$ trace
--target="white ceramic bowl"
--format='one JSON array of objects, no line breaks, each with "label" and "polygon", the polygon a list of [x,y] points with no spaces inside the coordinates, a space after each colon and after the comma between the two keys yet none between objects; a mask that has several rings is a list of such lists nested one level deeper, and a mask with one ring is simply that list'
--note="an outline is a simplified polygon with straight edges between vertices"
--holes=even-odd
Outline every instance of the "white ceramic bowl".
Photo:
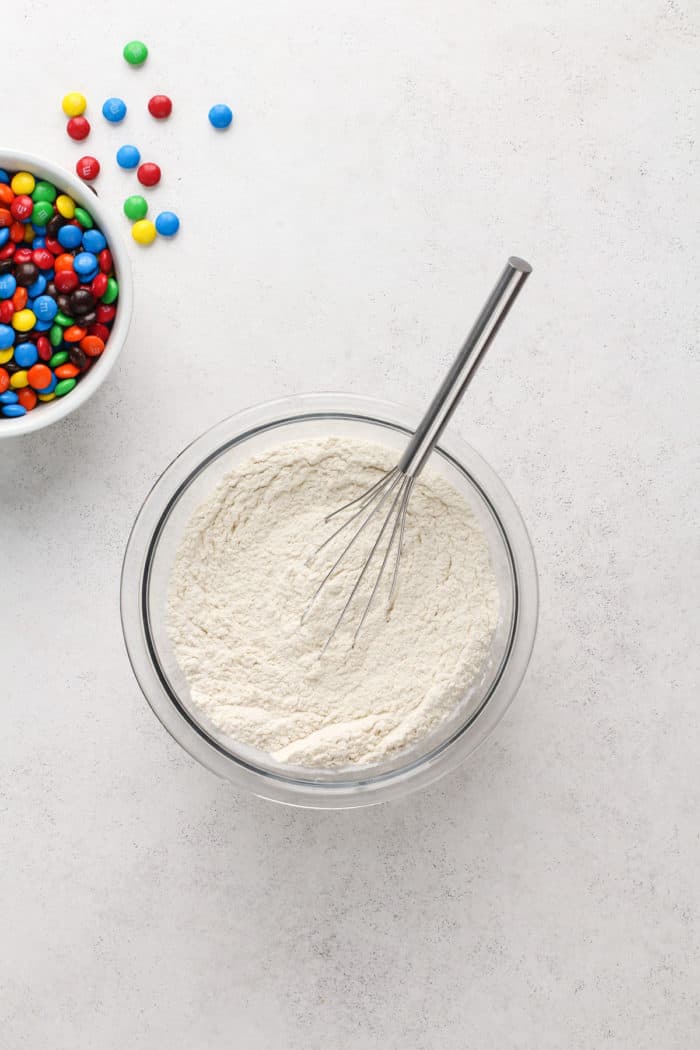
[{"label": "white ceramic bowl", "polygon": [[66,417],[84,404],[107,378],[117,359],[125,342],[133,309],[133,290],[130,263],[122,236],[118,228],[115,214],[82,182],[74,175],[50,161],[22,152],[0,148],[0,167],[10,171],[28,171],[36,177],[48,180],[65,192],[90,213],[107,239],[114,263],[115,272],[119,285],[116,315],[106,349],[84,377],[68,395],[40,405],[20,418],[0,418],[0,438],[17,437],[40,429]]}]

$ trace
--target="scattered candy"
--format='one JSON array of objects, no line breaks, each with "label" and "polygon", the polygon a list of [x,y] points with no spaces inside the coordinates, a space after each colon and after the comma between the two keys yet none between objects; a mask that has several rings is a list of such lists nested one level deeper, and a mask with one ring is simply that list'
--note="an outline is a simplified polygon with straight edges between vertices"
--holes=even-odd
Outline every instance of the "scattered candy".
[{"label": "scattered candy", "polygon": [[154,186],[161,180],[161,169],[156,163],[146,162],[139,166],[137,172],[137,178],[144,186]]},{"label": "scattered candy", "polygon": [[172,113],[172,101],[168,96],[160,94],[152,96],[148,103],[148,109],[152,116],[158,119],[165,119]]},{"label": "scattered candy", "polygon": [[159,214],[155,221],[155,226],[158,234],[168,237],[175,235],[179,229],[180,223],[177,215],[169,211],[164,211]]},{"label": "scattered candy", "polygon": [[78,160],[76,164],[76,172],[81,178],[87,181],[92,181],[97,177],[100,171],[100,165],[98,160],[92,156],[86,155]]},{"label": "scattered candy", "polygon": [[81,93],[76,92],[72,92],[65,95],[62,101],[63,112],[69,117],[75,117],[83,114],[87,106],[87,102],[85,98]]},{"label": "scattered candy", "polygon": [[130,195],[124,202],[123,209],[126,216],[133,221],[141,220],[146,216],[148,209],[148,204],[144,197],[140,195]]},{"label": "scattered candy", "polygon": [[131,169],[136,168],[139,164],[141,155],[139,150],[134,145],[123,145],[117,152],[116,157],[118,165],[124,169]]},{"label": "scattered candy", "polygon": [[127,111],[127,107],[125,103],[122,99],[115,97],[111,97],[104,102],[102,108],[102,112],[105,119],[112,123],[119,123],[125,118]]},{"label": "scattered candy", "polygon": [[225,104],[216,104],[210,108],[208,116],[209,120],[213,127],[221,130],[226,128],[231,124],[233,117],[232,110]]},{"label": "scattered candy", "polygon": [[27,171],[10,174],[0,169],[0,426],[3,418],[19,418],[54,399],[67,396],[106,348],[115,314],[120,287],[114,274],[112,257],[104,234],[96,228],[90,213],[46,180],[37,180]]},{"label": "scattered candy", "polygon": [[157,233],[156,227],[153,222],[147,219],[142,219],[135,222],[132,227],[132,235],[135,241],[140,244],[146,245],[151,243],[155,240]]},{"label": "scattered candy", "polygon": [[81,141],[88,137],[91,127],[87,119],[82,116],[76,116],[69,119],[66,126],[67,133],[74,141]]},{"label": "scattered candy", "polygon": [[126,44],[123,50],[123,56],[129,65],[139,66],[144,63],[148,55],[148,48],[143,42],[135,40]]}]

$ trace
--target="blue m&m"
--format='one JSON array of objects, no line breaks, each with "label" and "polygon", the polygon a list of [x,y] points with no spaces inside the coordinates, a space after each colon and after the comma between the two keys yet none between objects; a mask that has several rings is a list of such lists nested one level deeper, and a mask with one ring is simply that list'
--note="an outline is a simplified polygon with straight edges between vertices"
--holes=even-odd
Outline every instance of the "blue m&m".
[{"label": "blue m&m", "polygon": [[0,299],[8,299],[12,297],[16,289],[17,285],[15,277],[9,273],[0,275]]},{"label": "blue m&m", "polygon": [[36,317],[39,322],[51,322],[58,312],[58,306],[54,298],[48,295],[40,295],[34,300],[33,311]]},{"label": "blue m&m", "polygon": [[103,234],[98,230],[93,228],[85,231],[82,235],[82,245],[86,252],[90,252],[96,256],[101,251],[107,247],[107,241]]},{"label": "blue m&m", "polygon": [[72,250],[77,248],[81,245],[83,237],[83,232],[78,225],[66,224],[59,229],[57,239],[62,247],[68,250]]},{"label": "blue m&m", "polygon": [[168,211],[164,211],[157,216],[155,222],[155,226],[158,233],[162,236],[170,237],[176,234],[180,225],[180,221],[175,213]]},{"label": "blue m&m", "polygon": [[103,103],[102,112],[105,119],[112,123],[120,123],[126,115],[127,111],[127,107],[125,103],[122,99],[115,97],[110,97]]},{"label": "blue m&m", "polygon": [[98,261],[95,255],[91,252],[84,251],[77,254],[74,258],[73,263],[73,267],[76,273],[82,276],[91,275],[98,270]]},{"label": "blue m&m", "polygon": [[227,128],[231,124],[233,117],[232,111],[228,105],[224,104],[216,104],[210,108],[208,115],[209,120],[213,127],[220,130]]},{"label": "blue m&m", "polygon": [[135,168],[139,165],[141,157],[140,151],[134,145],[123,145],[118,150],[116,156],[118,165],[124,169],[129,170]]},{"label": "blue m&m", "polygon": [[38,359],[38,352],[37,347],[32,343],[28,342],[19,345],[15,348],[14,357],[15,363],[22,369],[27,369],[37,363]]}]

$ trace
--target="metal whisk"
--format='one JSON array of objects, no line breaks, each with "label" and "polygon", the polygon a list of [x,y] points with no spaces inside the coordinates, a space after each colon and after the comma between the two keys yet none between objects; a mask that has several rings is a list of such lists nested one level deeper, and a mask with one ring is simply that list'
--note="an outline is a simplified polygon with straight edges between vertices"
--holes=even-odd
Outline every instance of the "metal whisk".
[{"label": "metal whisk", "polygon": [[466,340],[396,466],[364,493],[340,507],[323,520],[326,524],[349,510],[353,513],[313,552],[312,559],[356,522],[355,531],[318,586],[302,619],[306,619],[320,593],[359,539],[378,516],[383,507],[388,508],[372,545],[322,651],[327,649],[344,619],[378,552],[381,559],[377,576],[353,637],[353,647],[368,616],[391,556],[391,551],[396,549],[387,608],[391,608],[398,578],[407,510],[413,486],[464,394],[486,352],[532,269],[528,263],[517,257],[511,257],[468,335]]}]

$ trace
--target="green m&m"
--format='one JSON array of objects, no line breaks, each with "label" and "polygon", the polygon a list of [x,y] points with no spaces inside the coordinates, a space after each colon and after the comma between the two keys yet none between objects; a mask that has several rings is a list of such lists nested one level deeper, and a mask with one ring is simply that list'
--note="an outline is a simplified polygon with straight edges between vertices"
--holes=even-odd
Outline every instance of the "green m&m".
[{"label": "green m&m", "polygon": [[59,381],[54,390],[55,396],[60,398],[70,392],[76,385],[76,378],[67,378]]},{"label": "green m&m", "polygon": [[32,211],[31,218],[32,223],[37,226],[45,226],[54,214],[54,208],[52,203],[46,200],[37,200],[34,204]]},{"label": "green m&m", "polygon": [[80,206],[76,206],[74,212],[74,217],[84,229],[91,229],[95,226],[92,218],[88,212]]},{"label": "green m&m", "polygon": [[57,199],[57,188],[45,180],[41,180],[36,182],[34,190],[31,195],[32,199],[35,203],[42,201],[52,203]]},{"label": "green m&m", "polygon": [[133,221],[137,221],[145,218],[148,210],[148,204],[144,197],[140,195],[130,195],[124,202],[123,209],[126,216]]},{"label": "green m&m", "polygon": [[126,44],[123,50],[123,56],[128,63],[135,66],[139,66],[144,63],[148,55],[148,48],[142,41],[134,40]]}]

